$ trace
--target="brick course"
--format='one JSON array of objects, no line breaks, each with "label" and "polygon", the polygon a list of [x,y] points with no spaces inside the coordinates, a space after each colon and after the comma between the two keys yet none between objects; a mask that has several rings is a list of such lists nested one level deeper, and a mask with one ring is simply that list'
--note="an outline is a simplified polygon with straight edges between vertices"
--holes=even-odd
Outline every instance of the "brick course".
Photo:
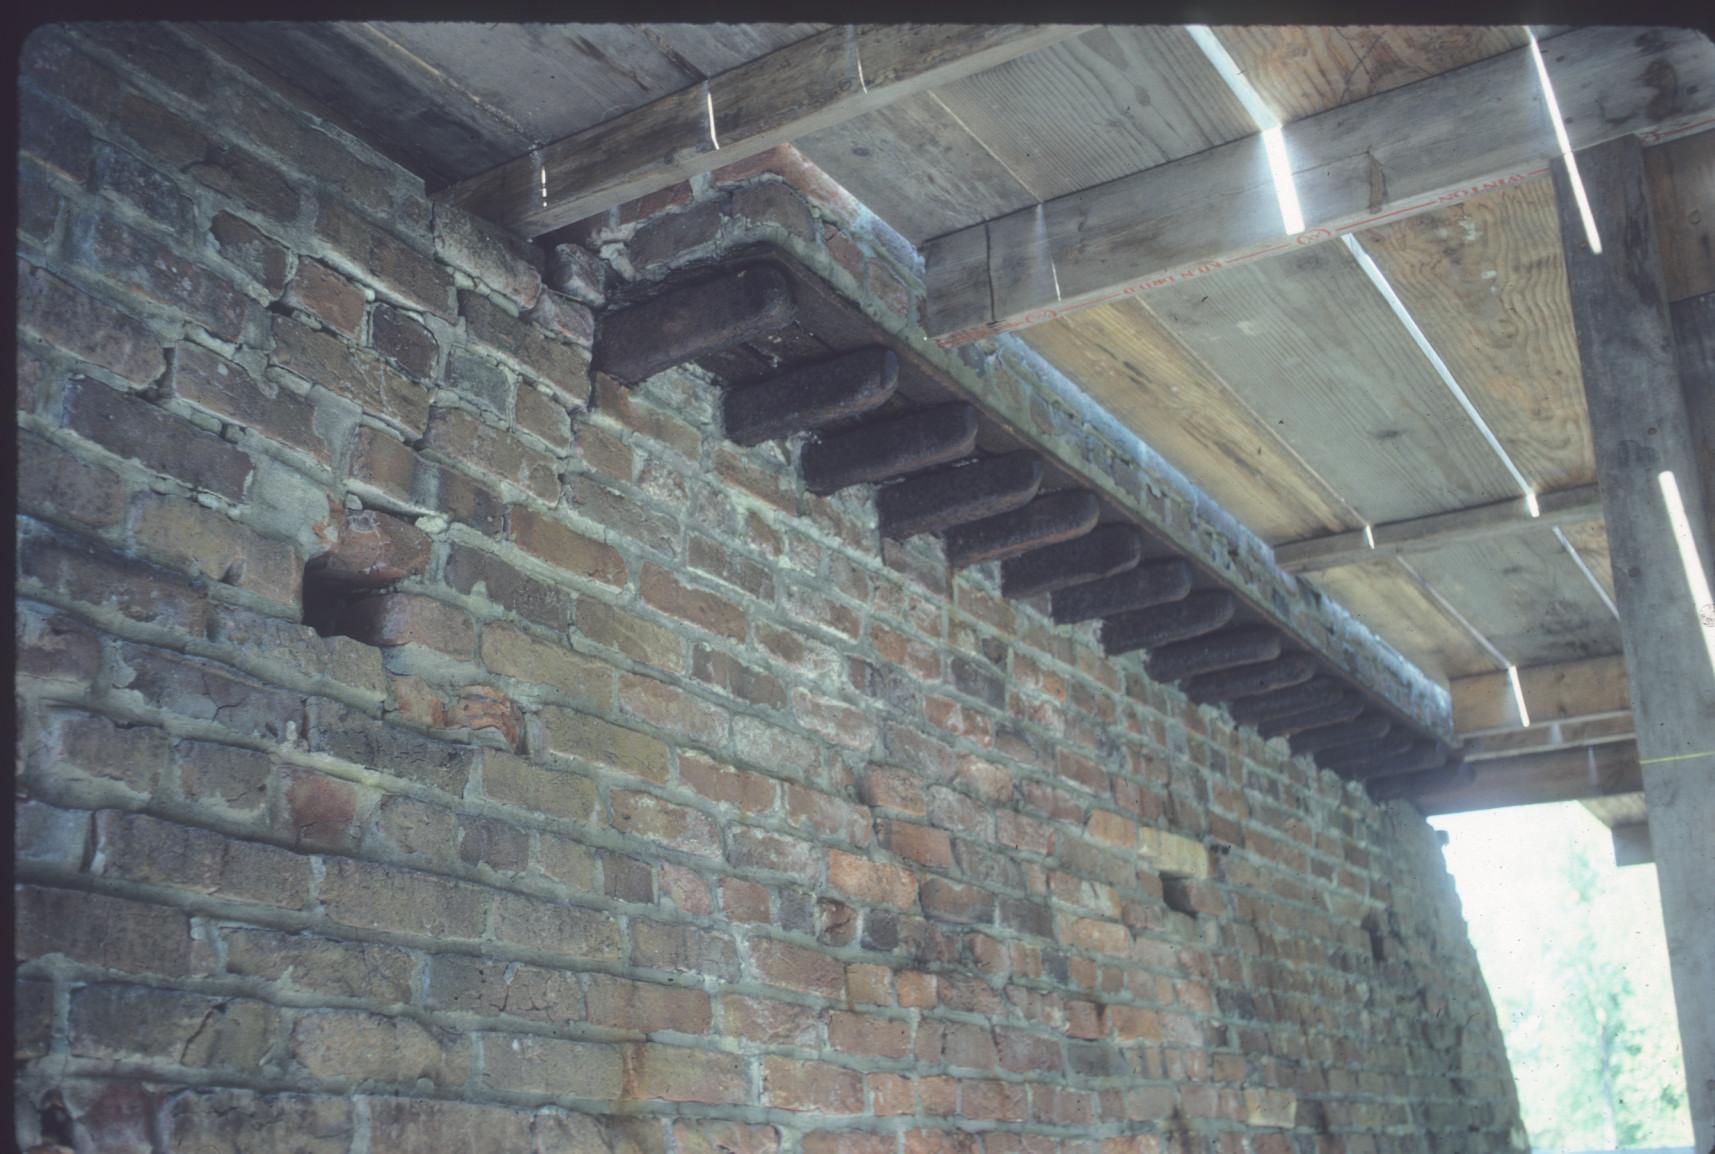
[{"label": "brick course", "polygon": [[[1035,605],[1002,602],[993,565],[948,577],[934,540],[880,544],[867,494],[807,495],[778,444],[741,452],[721,439],[717,386],[693,369],[668,371],[628,392],[588,381],[588,313],[619,281],[697,258],[696,244],[770,238],[815,253],[869,309],[907,323],[922,295],[910,254],[787,148],[593,219],[574,231],[610,246],[611,266],[576,245],[550,255],[427,202],[420,182],[164,26],[45,28],[23,50],[25,227],[20,232],[19,750],[17,953],[18,1145],[82,1150],[541,1151],[779,1154],[1138,1154],[1281,1150],[1321,1154],[1504,1148],[1521,1134],[1499,1033],[1430,830],[1404,805],[1385,806],[1145,678],[1139,659],[1104,659],[1091,627],[1054,628]],[[312,589],[361,587],[324,636],[303,622],[306,563]]]}]

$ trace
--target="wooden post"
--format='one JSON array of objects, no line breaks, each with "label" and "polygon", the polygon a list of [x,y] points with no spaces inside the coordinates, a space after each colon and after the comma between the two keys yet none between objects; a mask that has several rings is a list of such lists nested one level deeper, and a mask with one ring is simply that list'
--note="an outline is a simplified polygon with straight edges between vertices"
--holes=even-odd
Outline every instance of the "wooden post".
[{"label": "wooden post", "polygon": [[1690,422],[1675,360],[1675,347],[1640,143],[1630,136],[1578,153],[1578,165],[1600,238],[1601,253],[1590,251],[1564,163],[1554,164],[1562,237],[1608,536],[1641,764],[1666,927],[1697,1151],[1715,1146],[1715,854],[1710,835],[1715,828],[1715,605],[1710,604],[1712,545]]}]

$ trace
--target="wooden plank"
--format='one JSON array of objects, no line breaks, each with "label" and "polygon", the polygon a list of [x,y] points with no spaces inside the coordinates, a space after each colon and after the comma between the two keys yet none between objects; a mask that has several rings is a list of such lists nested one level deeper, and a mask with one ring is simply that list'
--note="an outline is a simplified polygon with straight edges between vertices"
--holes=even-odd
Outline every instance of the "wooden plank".
[{"label": "wooden plank", "polygon": [[1299,456],[1369,522],[1387,522],[1491,502],[1516,495],[1519,488],[1349,251],[1336,244],[1282,254],[1228,270],[1220,277],[1168,287],[1151,296],[1147,306],[1258,415],[1294,446]]},{"label": "wooden plank", "polygon": [[1073,26],[971,25],[866,25],[835,27],[555,141],[444,191],[440,199],[528,235],[540,235],[609,207],[845,121],[1083,31]]},{"label": "wooden plank", "polygon": [[1504,663],[1491,653],[1401,559],[1383,558],[1316,573],[1311,582],[1428,674],[1444,680],[1504,669]]},{"label": "wooden plank", "polygon": [[1470,784],[1418,794],[1413,801],[1427,815],[1463,812],[1582,799],[1638,790],[1642,782],[1636,745],[1620,743],[1466,764],[1474,773]]},{"label": "wooden plank", "polygon": [[1599,520],[1573,525],[1567,525],[1560,528],[1562,533],[1611,599],[1614,595],[1614,584],[1605,522]]},{"label": "wooden plank", "polygon": [[[1690,436],[1696,456],[1696,466],[1707,516],[1715,519],[1715,292],[1674,302],[1669,312],[1675,341],[1675,354]],[[1711,201],[1710,215],[1715,216],[1715,201]]]},{"label": "wooden plank", "polygon": [[1273,425],[1255,412],[1155,314],[1140,302],[1128,299],[1031,329],[1024,339],[1221,505],[1268,542],[1294,540],[1362,525],[1362,520],[1280,435]]},{"label": "wooden plank", "polygon": [[1519,665],[1552,663],[1611,653],[1620,648],[1619,625],[1610,609],[1549,528],[1526,527],[1508,536],[1440,546],[1411,556],[1410,567],[1508,659]]},{"label": "wooden plank", "polygon": [[1640,791],[1634,793],[1618,794],[1600,798],[1582,800],[1580,804],[1610,828],[1616,825],[1635,823],[1647,820],[1648,811],[1645,795]]},{"label": "wooden plank", "polygon": [[1670,302],[1715,292],[1715,200],[1715,130],[1706,130],[1648,148],[1643,151],[1652,209],[1667,297]]},{"label": "wooden plank", "polygon": [[1632,137],[1582,151],[1576,159],[1602,242],[1599,254],[1586,243],[1564,165],[1555,166],[1557,200],[1609,539],[1637,731],[1672,972],[1696,1148],[1715,1142],[1715,989],[1715,856],[1709,853],[1709,830],[1715,827],[1715,608],[1709,589],[1715,581],[1715,535],[1709,519],[1715,493],[1704,493],[1682,384],[1641,147]]},{"label": "wooden plank", "polygon": [[1553,527],[1601,518],[1600,496],[1595,484],[1538,494],[1534,514],[1528,499],[1522,497],[1483,505],[1373,526],[1369,533],[1352,531],[1275,546],[1275,561],[1290,572],[1311,572],[1359,561],[1411,553],[1447,543],[1468,541],[1515,533],[1520,527]]},{"label": "wooden plank", "polygon": [[1517,467],[1537,490],[1563,489],[1593,482],[1595,469],[1551,181],[1544,175],[1427,213],[1366,230],[1361,242]]},{"label": "wooden plank", "polygon": [[714,76],[828,29],[831,25],[804,23],[693,24],[668,22],[643,24],[635,27],[654,45],[688,72],[704,77]]},{"label": "wooden plank", "polygon": [[1444,73],[1526,44],[1524,29],[1516,26],[1267,26],[1217,26],[1214,33],[1266,104],[1282,122],[1289,122]]},{"label": "wooden plank", "polygon": [[[1519,691],[1532,726],[1630,714],[1631,707],[1624,658],[1615,655],[1576,661],[1518,668]],[[1449,685],[1456,734],[1461,738],[1522,728],[1510,679],[1505,672],[1455,679]]]},{"label": "wooden plank", "polygon": [[[1307,232],[1287,238],[1260,136],[1247,138],[1050,201],[1041,208],[974,225],[988,230],[993,304],[987,312],[949,312],[939,300],[929,300],[928,331],[947,346],[1050,320],[1067,312],[1202,276],[1268,252],[1310,244],[1535,176],[1557,152],[1535,72],[1523,50],[1516,50],[1287,124],[1284,140]],[[1543,45],[1568,133],[1576,148],[1642,131],[1670,132],[1708,118],[1715,109],[1715,45],[1693,31],[1585,28],[1555,37]],[[1049,269],[1059,292],[1042,290]],[[930,243],[924,256],[933,267],[938,245]],[[953,299],[966,306],[976,298],[954,293]],[[1677,83],[1663,90],[1664,75]]]},{"label": "wooden plank", "polygon": [[938,100],[1041,198],[1059,196],[1167,162],[1253,133],[1252,120],[1182,26],[1106,26],[937,89]]},{"label": "wooden plank", "polygon": [[1600,719],[1564,722],[1471,737],[1464,740],[1461,747],[1466,759],[1472,761],[1635,739],[1635,727],[1629,713]]}]

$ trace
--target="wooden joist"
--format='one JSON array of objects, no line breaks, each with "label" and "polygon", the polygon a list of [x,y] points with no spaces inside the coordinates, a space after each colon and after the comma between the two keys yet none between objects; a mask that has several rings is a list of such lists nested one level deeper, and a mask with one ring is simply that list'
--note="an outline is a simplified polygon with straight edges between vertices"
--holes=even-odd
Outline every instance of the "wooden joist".
[{"label": "wooden joist", "polygon": [[1302,684],[1315,676],[1315,661],[1302,654],[1291,654],[1272,661],[1204,674],[1189,679],[1181,688],[1191,700],[1201,703],[1220,703],[1231,702]]},{"label": "wooden joist", "polygon": [[[1615,655],[1517,669],[1519,687],[1530,725],[1539,726],[1556,722],[1589,720],[1630,714],[1631,704],[1624,657]],[[1504,671],[1451,680],[1449,685],[1456,731],[1461,738],[1523,728],[1525,719],[1520,715],[1510,679]]]},{"label": "wooden joist", "polygon": [[1356,694],[1348,691],[1336,702],[1275,717],[1256,723],[1257,732],[1264,738],[1287,736],[1324,726],[1350,721],[1364,711],[1366,703]]},{"label": "wooden joist", "polygon": [[774,263],[756,263],[728,271],[706,281],[671,289],[639,304],[602,315],[592,352],[591,369],[629,386],[670,367],[760,337],[789,323],[795,313],[791,284],[784,270]]},{"label": "wooden joist", "polygon": [[1316,753],[1348,745],[1375,740],[1388,736],[1392,728],[1391,720],[1381,714],[1370,714],[1351,721],[1304,730],[1291,736],[1289,746],[1293,755]]},{"label": "wooden joist", "polygon": [[1433,793],[1449,794],[1471,786],[1476,778],[1472,766],[1456,761],[1442,767],[1411,773],[1369,778],[1364,781],[1372,800],[1382,802]]},{"label": "wooden joist", "polygon": [[[1193,575],[1191,567],[1184,560],[1175,559],[1142,566],[1121,574],[1058,591],[1051,598],[1051,614],[1056,623],[1074,623],[1183,600],[1190,591]],[[1215,616],[1213,603],[1206,600],[1197,605],[1210,617]],[[1228,599],[1227,616],[1230,620],[1232,597],[1223,593]],[[1104,637],[1108,629],[1104,623]]]},{"label": "wooden joist", "polygon": [[845,354],[828,361],[794,368],[773,379],[729,390],[723,398],[724,431],[730,440],[746,446],[816,428],[865,413],[885,403],[892,396],[897,383],[898,361],[892,350],[874,346]]},{"label": "wooden joist", "polygon": [[974,451],[977,433],[976,408],[964,402],[913,409],[899,416],[870,423],[831,435],[804,447],[799,463],[807,489],[824,496],[855,484],[885,481],[968,456]]},{"label": "wooden joist", "polygon": [[1243,626],[1153,649],[1147,663],[1149,674],[1156,681],[1171,683],[1205,673],[1273,660],[1281,655],[1282,641],[1279,632],[1267,627]]},{"label": "wooden joist", "polygon": [[1023,508],[949,529],[945,535],[945,547],[948,564],[955,569],[1014,556],[1081,537],[1094,529],[1100,514],[1099,503],[1094,494],[1084,490],[1065,490],[1038,497]]},{"label": "wooden joist", "polygon": [[1435,788],[1412,795],[1417,806],[1428,815],[1582,799],[1638,791],[1644,787],[1635,744],[1621,743],[1465,764],[1473,772],[1468,783]]},{"label": "wooden joist", "polygon": [[1319,766],[1340,773],[1354,773],[1374,766],[1379,763],[1400,757],[1411,749],[1414,741],[1409,734],[1401,732],[1388,734],[1372,740],[1345,744],[1313,754],[1314,759]]},{"label": "wooden joist", "polygon": [[1002,594],[1009,598],[1026,598],[1116,575],[1134,569],[1142,558],[1143,538],[1139,531],[1127,524],[1099,525],[1086,535],[1073,541],[1029,552],[1005,562],[1002,567]]},{"label": "wooden joist", "polygon": [[1347,691],[1339,681],[1330,677],[1316,677],[1299,685],[1236,701],[1229,708],[1235,722],[1244,725],[1255,725],[1261,722],[1337,703],[1344,697]]},{"label": "wooden joist", "polygon": [[1223,591],[1202,591],[1149,608],[1121,613],[1103,620],[1100,632],[1104,653],[1113,655],[1185,641],[1210,633],[1227,625],[1235,614],[1235,601]]},{"label": "wooden joist", "polygon": [[[1216,271],[1222,266],[1328,239],[1538,175],[1559,151],[1528,49],[1519,49],[1286,124],[1282,133],[1307,231],[1286,236],[1263,139],[1253,135],[946,235],[926,245],[929,333],[946,346],[1054,319],[1072,311]],[[1693,30],[1591,27],[1559,34],[1542,45],[1566,127],[1576,149],[1646,130],[1667,131],[1707,118],[1715,107],[1715,45]],[[1481,131],[1473,131],[1473,110],[1480,110]]]},{"label": "wooden joist", "polygon": [[1449,760],[1450,750],[1443,744],[1434,740],[1420,739],[1413,742],[1405,751],[1394,757],[1381,760],[1354,774],[1367,780],[1433,770],[1444,767]]},{"label": "wooden joist", "polygon": [[1599,519],[1602,514],[1598,487],[1593,484],[1536,495],[1536,513],[1532,512],[1529,499],[1523,497],[1459,510],[1371,526],[1369,533],[1355,530],[1278,545],[1273,550],[1276,563],[1290,572],[1307,573],[1349,564],[1508,534],[1529,527],[1544,528]]},{"label": "wooden joist", "polygon": [[1061,25],[951,24],[865,24],[833,27],[538,149],[443,190],[437,199],[532,237],[844,121],[1087,31],[1086,27]]},{"label": "wooden joist", "polygon": [[899,541],[926,532],[935,532],[1021,508],[1034,499],[1044,474],[1041,458],[1032,452],[1019,451],[978,460],[947,470],[925,474],[882,487],[876,492],[881,534]]}]

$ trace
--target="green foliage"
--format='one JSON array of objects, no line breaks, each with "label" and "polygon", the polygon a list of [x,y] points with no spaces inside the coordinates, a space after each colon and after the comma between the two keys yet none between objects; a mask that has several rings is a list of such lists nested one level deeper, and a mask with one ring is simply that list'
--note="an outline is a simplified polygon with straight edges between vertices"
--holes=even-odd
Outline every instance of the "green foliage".
[{"label": "green foliage", "polygon": [[1615,868],[1605,828],[1576,804],[1439,818],[1435,824],[1451,834],[1446,860],[1459,888],[1472,938],[1505,1035],[1525,1123],[1537,1149],[1588,1149],[1689,1145],[1691,1134],[1654,867]]}]

